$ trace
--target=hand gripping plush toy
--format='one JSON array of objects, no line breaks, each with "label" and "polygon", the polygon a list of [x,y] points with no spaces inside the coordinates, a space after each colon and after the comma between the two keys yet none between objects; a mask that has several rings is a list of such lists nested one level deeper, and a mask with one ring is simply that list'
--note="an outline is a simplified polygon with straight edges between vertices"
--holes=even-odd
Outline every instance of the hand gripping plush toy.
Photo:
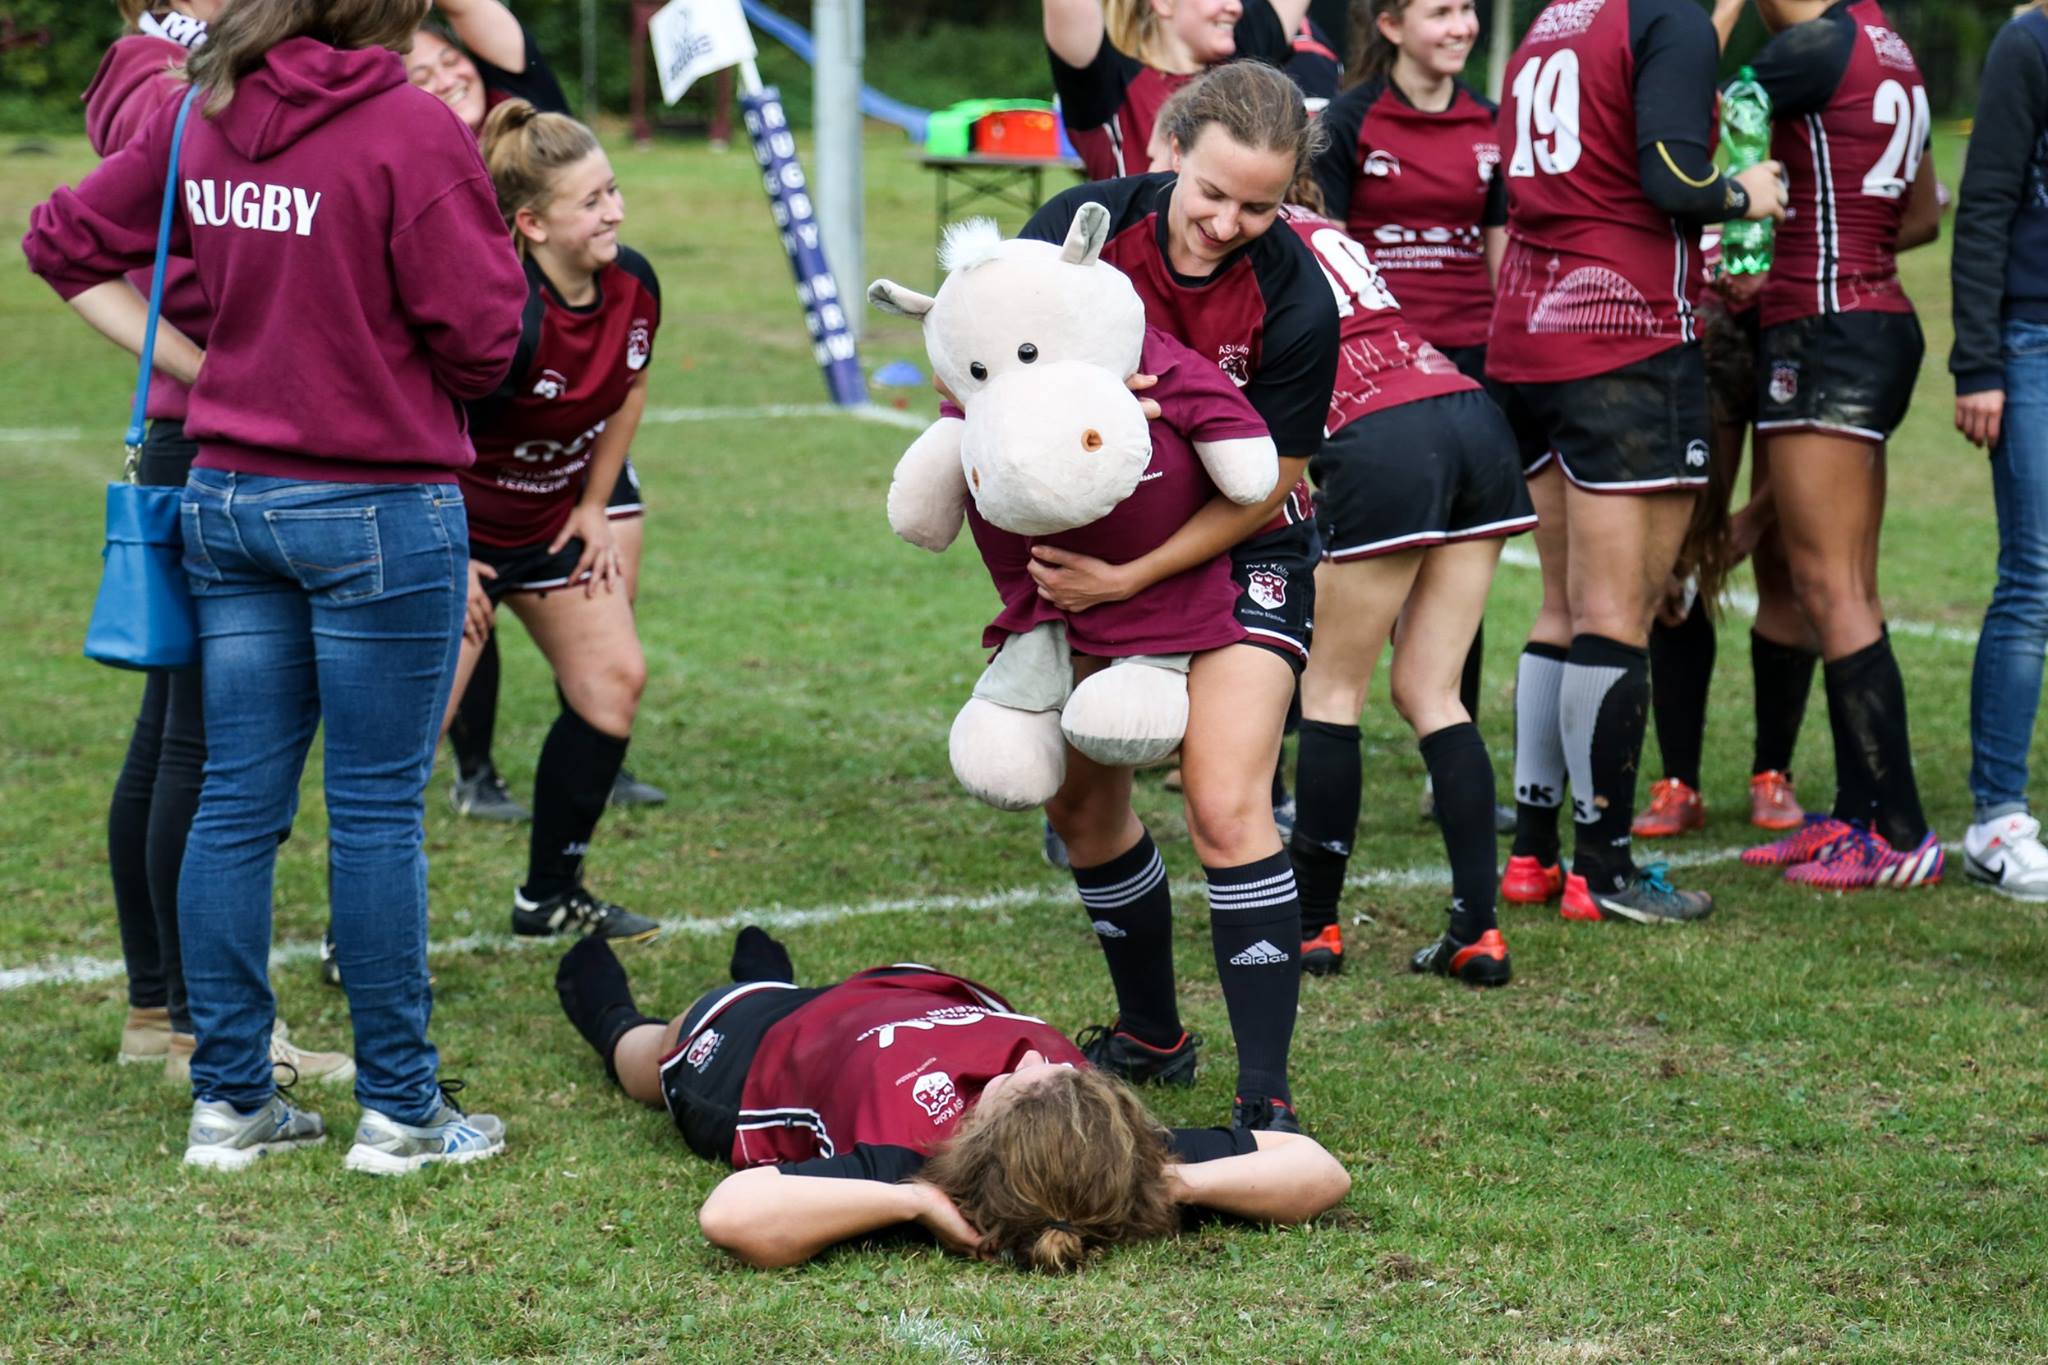
[{"label": "hand gripping plush toy", "polygon": [[[950,229],[940,258],[948,276],[934,299],[883,279],[870,286],[869,299],[886,311],[921,319],[930,363],[966,416],[941,416],[910,447],[897,465],[888,497],[889,522],[899,537],[933,552],[943,551],[959,533],[970,499],[983,522],[1019,537],[1047,537],[1102,522],[1145,481],[1173,476],[1204,500],[1217,490],[1244,506],[1269,497],[1279,477],[1275,447],[1254,415],[1212,366],[1146,326],[1143,305],[1127,277],[1099,258],[1110,222],[1106,210],[1093,203],[1082,206],[1063,245],[1001,238],[992,221],[976,220]],[[1068,618],[1048,605],[1033,603],[1042,619],[1006,637],[952,726],[949,748],[956,776],[973,795],[1001,809],[1026,810],[1050,800],[1064,778],[1064,742],[1106,766],[1136,766],[1162,760],[1179,745],[1187,723],[1187,653],[1125,654],[1075,686],[1069,635],[1106,608]],[[1158,459],[1187,466],[1163,469],[1155,460],[1154,432],[1126,379],[1169,348],[1228,407],[1223,421],[1160,432]],[[1236,593],[1222,557],[1204,572],[1224,590],[1223,608],[1208,615],[1230,633],[1201,648],[1243,637],[1227,610]],[[1158,544],[1185,519],[1186,512],[1153,539]]]}]

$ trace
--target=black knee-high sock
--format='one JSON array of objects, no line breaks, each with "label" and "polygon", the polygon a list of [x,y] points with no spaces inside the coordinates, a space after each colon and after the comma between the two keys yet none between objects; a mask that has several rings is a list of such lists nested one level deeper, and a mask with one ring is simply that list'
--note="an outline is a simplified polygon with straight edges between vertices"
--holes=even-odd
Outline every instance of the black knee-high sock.
[{"label": "black knee-high sock", "polygon": [[1582,634],[1573,638],[1560,691],[1560,726],[1570,771],[1575,829],[1573,872],[1597,890],[1621,890],[1635,874],[1629,846],[1640,754],[1647,724],[1648,652],[1599,635]]},{"label": "black knee-high sock", "polygon": [[1432,780],[1443,839],[1452,870],[1453,894],[1450,928],[1453,937],[1466,944],[1476,941],[1485,931],[1496,927],[1497,841],[1494,825],[1494,768],[1478,727],[1468,722],[1442,728],[1421,739],[1418,745]]},{"label": "black knee-high sock", "polygon": [[779,981],[794,984],[796,979],[787,948],[758,926],[747,925],[737,933],[729,967],[731,977],[734,982]]},{"label": "black knee-high sock", "polygon": [[1297,761],[1297,817],[1289,851],[1299,890],[1303,936],[1312,937],[1336,921],[1344,879],[1359,819],[1362,772],[1359,727],[1303,719]]},{"label": "black knee-high sock", "polygon": [[1547,643],[1529,642],[1521,653],[1517,670],[1514,780],[1517,806],[1517,825],[1511,852],[1517,856],[1532,856],[1548,867],[1560,859],[1559,818],[1568,773],[1559,720],[1559,699],[1568,651]]},{"label": "black knee-high sock", "polygon": [[1286,1070],[1300,991],[1301,912],[1293,873],[1285,852],[1229,869],[1204,866],[1210,903],[1212,947],[1239,1058],[1237,1095],[1248,1100],[1262,1096],[1290,1102]]},{"label": "black knee-high sock", "polygon": [[1703,735],[1712,673],[1717,651],[1717,635],[1703,599],[1698,599],[1679,626],[1666,626],[1661,620],[1653,624],[1649,638],[1651,698],[1664,777],[1677,779],[1696,791],[1700,790]]},{"label": "black knee-high sock", "polygon": [[1470,720],[1476,723],[1479,717],[1479,708],[1481,696],[1484,652],[1484,626],[1482,622],[1475,633],[1462,670],[1459,689],[1460,701]]},{"label": "black knee-high sock", "polygon": [[530,900],[541,900],[569,890],[579,882],[583,859],[630,742],[598,731],[572,709],[562,709],[543,746],[537,768],[528,878],[522,893]]},{"label": "black knee-high sock", "polygon": [[1841,713],[1852,759],[1874,797],[1874,827],[1896,850],[1914,849],[1926,836],[1928,828],[1919,798],[1911,754],[1903,680],[1886,634],[1860,651],[1825,664],[1825,680],[1831,715]]},{"label": "black knee-high sock", "polygon": [[501,662],[497,635],[495,631],[486,639],[449,729],[449,739],[462,777],[473,777],[491,761],[501,675]]},{"label": "black knee-high sock", "polygon": [[1163,862],[1148,832],[1128,852],[1098,867],[1070,869],[1104,954],[1118,1003],[1120,1030],[1161,1049],[1177,1046],[1183,1033],[1177,1007],[1173,961],[1171,896]]},{"label": "black knee-high sock", "polygon": [[668,1021],[638,1012],[625,971],[603,936],[593,935],[581,939],[563,957],[556,974],[556,991],[568,1018],[603,1061],[611,1080],[618,1080],[613,1056],[619,1039],[627,1030],[642,1024],[662,1024]]},{"label": "black knee-high sock", "polygon": [[1790,772],[1798,735],[1807,709],[1813,675],[1819,657],[1816,652],[1775,642],[1752,630],[1751,635],[1751,658],[1754,684],[1755,736],[1752,773]]}]

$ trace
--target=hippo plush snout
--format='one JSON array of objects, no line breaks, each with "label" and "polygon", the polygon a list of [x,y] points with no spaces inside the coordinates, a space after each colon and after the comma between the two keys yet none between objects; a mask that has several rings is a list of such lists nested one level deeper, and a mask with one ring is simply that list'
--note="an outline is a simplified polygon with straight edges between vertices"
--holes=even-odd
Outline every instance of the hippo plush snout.
[{"label": "hippo plush snout", "polygon": [[1097,365],[1054,363],[1002,375],[978,394],[968,413],[961,449],[962,471],[978,510],[993,525],[1022,536],[1040,536],[1073,529],[1099,521],[1134,491],[1153,458],[1150,433],[1140,403],[1122,381]]}]

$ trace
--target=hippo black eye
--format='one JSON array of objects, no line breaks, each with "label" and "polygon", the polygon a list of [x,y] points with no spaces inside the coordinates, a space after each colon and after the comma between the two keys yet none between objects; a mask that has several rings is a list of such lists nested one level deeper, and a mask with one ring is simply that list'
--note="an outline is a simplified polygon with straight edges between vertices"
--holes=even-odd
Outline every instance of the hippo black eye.
[{"label": "hippo black eye", "polygon": [[971,363],[969,368],[971,376],[978,381],[985,381],[988,377],[988,369],[983,363],[976,361]]},{"label": "hippo black eye", "polygon": [[1035,361],[1038,357],[1038,348],[1033,344],[1028,342],[1021,344],[1017,351],[1018,358],[1022,363],[1029,364]]}]

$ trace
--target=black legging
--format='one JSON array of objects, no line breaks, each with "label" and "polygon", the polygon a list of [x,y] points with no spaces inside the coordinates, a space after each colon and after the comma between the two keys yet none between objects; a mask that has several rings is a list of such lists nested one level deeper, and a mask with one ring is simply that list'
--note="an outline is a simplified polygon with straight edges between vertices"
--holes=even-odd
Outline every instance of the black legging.
[{"label": "black legging", "polygon": [[[197,807],[206,752],[199,671],[196,667],[178,672],[148,672],[130,744],[114,788],[108,816],[108,853],[131,1007],[169,1009],[174,1032],[192,1033],[183,979],[178,924],[178,885],[187,836]],[[153,422],[137,476],[143,484],[182,486],[194,451],[178,423]]]}]

